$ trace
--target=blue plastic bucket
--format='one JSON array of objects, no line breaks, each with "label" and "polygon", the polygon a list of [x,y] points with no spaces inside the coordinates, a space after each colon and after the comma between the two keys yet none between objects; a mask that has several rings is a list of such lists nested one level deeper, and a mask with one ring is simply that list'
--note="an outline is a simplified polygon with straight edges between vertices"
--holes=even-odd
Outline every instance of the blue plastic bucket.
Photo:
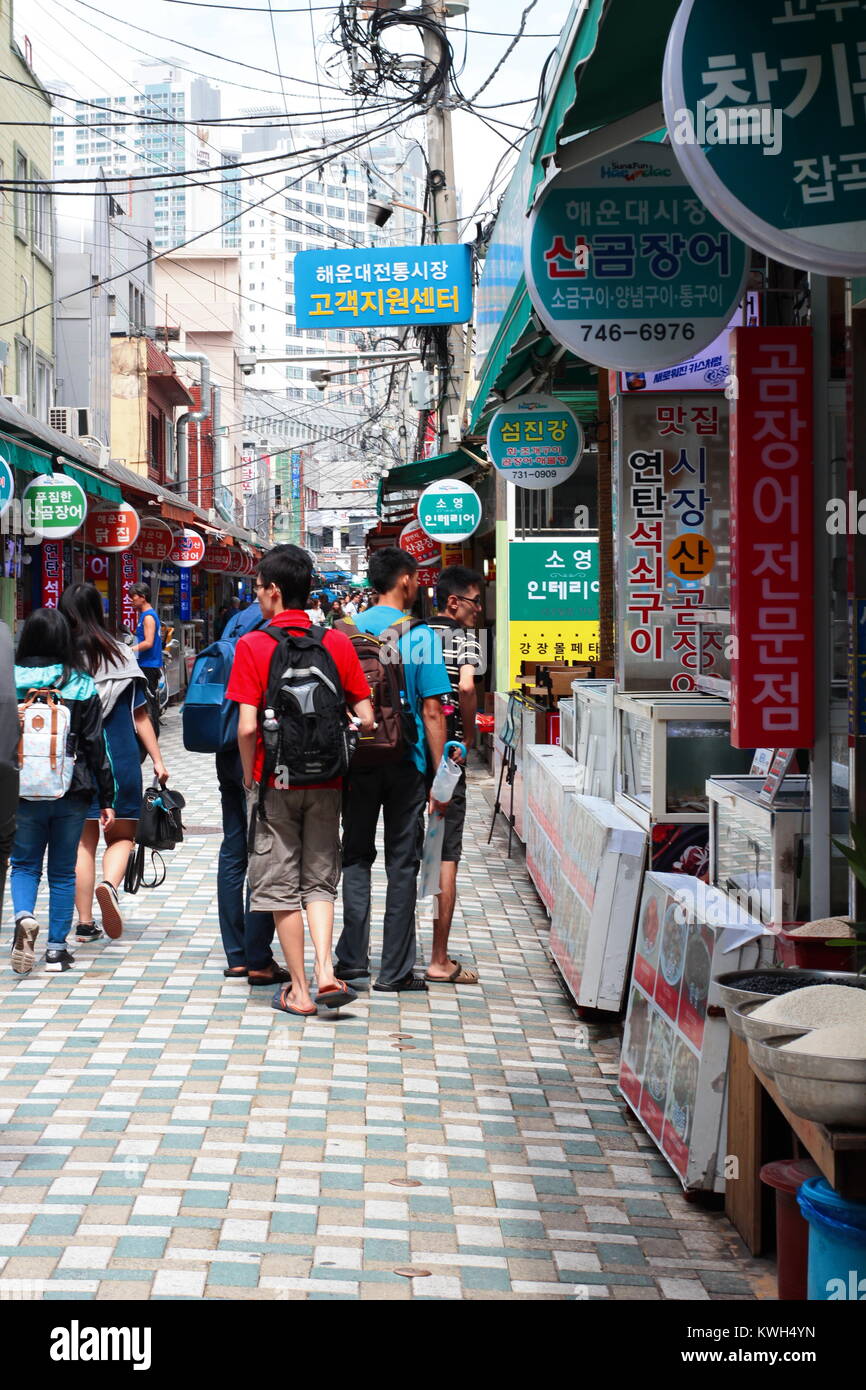
[{"label": "blue plastic bucket", "polygon": [[823,1178],[811,1178],[804,1183],[797,1195],[797,1200],[809,1226],[808,1269],[808,1301],[866,1301],[866,1204],[851,1202],[839,1196]]}]

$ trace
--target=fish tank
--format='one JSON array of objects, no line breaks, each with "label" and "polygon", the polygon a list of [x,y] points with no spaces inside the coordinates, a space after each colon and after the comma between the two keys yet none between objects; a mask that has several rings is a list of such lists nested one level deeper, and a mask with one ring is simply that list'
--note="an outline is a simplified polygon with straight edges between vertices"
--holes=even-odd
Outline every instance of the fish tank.
[{"label": "fish tank", "polygon": [[655,822],[706,824],[709,816],[706,783],[711,776],[749,772],[754,751],[735,749],[730,745],[730,704],[720,697],[693,695],[668,697],[619,693],[615,696],[616,740],[618,763],[616,803],[648,828]]},{"label": "fish tank", "polygon": [[[710,813],[710,882],[735,900],[765,924],[778,926],[810,920],[810,780],[807,776],[787,775],[770,806],[759,799],[765,779],[761,776],[711,777],[706,784]],[[831,915],[848,915],[848,870],[843,856],[834,848],[831,859]],[[833,782],[831,824],[834,836],[845,841],[848,836],[848,788]]]}]

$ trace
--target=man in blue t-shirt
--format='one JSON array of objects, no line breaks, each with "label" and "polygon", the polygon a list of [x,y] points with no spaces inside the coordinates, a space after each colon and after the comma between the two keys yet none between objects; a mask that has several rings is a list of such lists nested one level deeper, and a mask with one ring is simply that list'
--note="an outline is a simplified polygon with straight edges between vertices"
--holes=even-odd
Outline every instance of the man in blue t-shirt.
[{"label": "man in blue t-shirt", "polygon": [[[451,686],[439,639],[422,623],[399,638],[406,702],[415,715],[418,734],[417,743],[407,746],[403,762],[350,771],[346,783],[344,805],[342,894],[344,927],[336,948],[336,973],[341,980],[357,980],[370,975],[369,950],[371,907],[371,869],[376,857],[375,838],[380,812],[384,815],[387,886],[381,965],[374,989],[382,992],[425,991],[426,983],[412,974],[416,959],[415,910],[423,833],[422,813],[427,799],[428,767],[437,768],[445,745],[446,727],[441,697],[449,693]],[[378,595],[378,603],[354,618],[359,630],[378,635],[412,609],[418,594],[417,564],[411,555],[393,546],[374,551],[369,564],[369,582]]]},{"label": "man in blue t-shirt", "polygon": [[141,582],[132,585],[130,592],[131,602],[137,618],[135,633],[136,641],[131,648],[146,679],[150,695],[150,718],[158,735],[160,726],[158,692],[163,663],[162,634],[161,620],[151,604],[151,590],[148,584]]}]

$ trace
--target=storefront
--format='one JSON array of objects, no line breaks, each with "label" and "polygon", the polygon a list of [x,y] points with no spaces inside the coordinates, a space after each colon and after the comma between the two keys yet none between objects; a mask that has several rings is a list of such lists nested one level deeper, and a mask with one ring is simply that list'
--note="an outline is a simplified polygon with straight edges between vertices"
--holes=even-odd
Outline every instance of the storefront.
[{"label": "storefront", "polygon": [[[724,53],[756,49],[772,78],[795,72],[796,24],[740,6],[593,0],[574,6],[489,244],[479,294],[479,357],[468,448],[484,449],[496,468],[496,743],[502,805],[551,919],[551,950],[578,1005],[624,1016],[619,1090],[688,1191],[724,1192],[729,1215],[754,1251],[772,1248],[773,1224],[761,1194],[760,1165],[804,1147],[840,1204],[866,1202],[866,1050],[840,1053],[832,1038],[809,1052],[809,988],[837,967],[844,1020],[860,1019],[854,945],[852,920],[863,919],[863,890],[834,844],[866,817],[865,565],[856,543],[866,430],[866,209],[848,180],[845,200],[812,186],[842,64],[848,21],[835,6],[810,14],[810,41],[827,49],[816,91],[785,114],[797,160],[766,160],[756,142],[736,150],[689,139],[675,118],[698,104]],[[825,163],[845,171],[855,160],[846,121]],[[801,1038],[787,1058],[786,1019]],[[810,1286],[810,1298],[848,1297]]]}]

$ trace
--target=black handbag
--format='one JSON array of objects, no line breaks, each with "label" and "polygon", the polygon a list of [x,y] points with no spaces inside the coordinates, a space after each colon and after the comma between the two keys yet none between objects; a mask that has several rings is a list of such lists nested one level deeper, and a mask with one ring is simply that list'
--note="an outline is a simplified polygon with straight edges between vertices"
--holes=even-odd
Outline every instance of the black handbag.
[{"label": "black handbag", "polygon": [[[183,839],[182,810],[185,806],[185,799],[178,791],[164,787],[156,777],[152,785],[145,790],[136,830],[135,845],[129,856],[123,887],[127,893],[136,894],[140,887],[155,888],[164,883],[166,872],[162,852],[174,850]],[[150,882],[144,876],[146,850],[150,851],[153,876]]]}]

